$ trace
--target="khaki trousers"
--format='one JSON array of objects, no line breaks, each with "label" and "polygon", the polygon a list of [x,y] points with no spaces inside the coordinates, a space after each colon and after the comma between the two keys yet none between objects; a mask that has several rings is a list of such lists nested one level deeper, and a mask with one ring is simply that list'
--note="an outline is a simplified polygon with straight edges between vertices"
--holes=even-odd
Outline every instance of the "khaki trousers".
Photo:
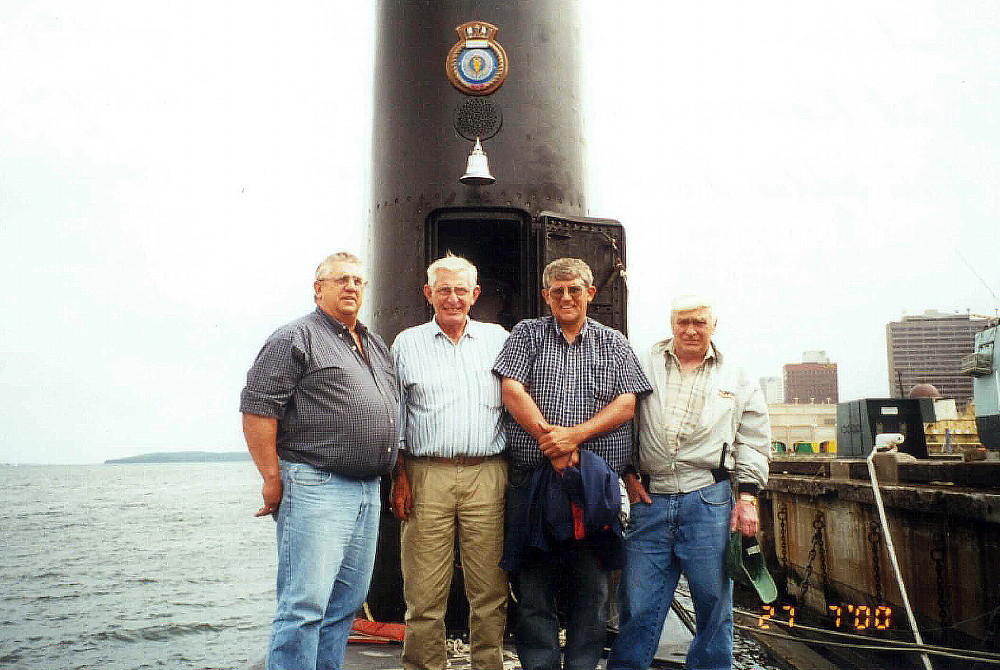
[{"label": "khaki trousers", "polygon": [[506,572],[498,566],[502,553],[504,530],[504,496],[507,479],[507,464],[503,458],[494,458],[476,466],[466,466],[408,457],[405,464],[414,499],[409,519],[401,524],[401,560],[406,608],[402,663],[405,670],[445,670],[447,661],[444,618],[454,569],[454,542],[457,534],[464,573],[466,595],[470,606],[470,645],[471,667],[477,670],[503,670],[502,646],[506,617],[508,586]]}]

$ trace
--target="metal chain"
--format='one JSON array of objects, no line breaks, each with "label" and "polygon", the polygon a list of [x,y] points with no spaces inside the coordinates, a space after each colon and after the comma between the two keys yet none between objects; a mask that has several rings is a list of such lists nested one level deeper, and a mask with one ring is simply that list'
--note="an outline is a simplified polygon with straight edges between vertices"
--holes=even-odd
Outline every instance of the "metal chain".
[{"label": "metal chain", "polygon": [[788,509],[786,503],[782,503],[778,509],[777,516],[779,523],[779,535],[781,548],[780,565],[780,579],[779,590],[783,597],[788,595],[789,576],[793,571],[788,558]]},{"label": "metal chain", "polygon": [[806,594],[811,584],[810,580],[812,572],[812,565],[816,555],[816,550],[815,537],[814,535],[813,543],[808,555],[808,560],[803,573],[803,577],[801,583],[801,589],[798,597],[801,603],[805,602]]},{"label": "metal chain", "polygon": [[827,593],[826,558],[823,537],[823,531],[825,527],[825,520],[823,510],[818,510],[813,523],[814,532],[811,547],[808,556],[808,561],[804,571],[801,591],[799,595],[800,601],[804,604],[806,594],[811,584],[810,580],[813,570],[813,564],[818,554],[820,554],[821,568],[823,574],[824,598],[826,601]]},{"label": "metal chain", "polygon": [[[946,567],[945,560],[947,548],[945,530],[941,529],[933,534],[933,548],[931,552],[931,557],[934,562],[936,571],[939,618],[945,636],[947,636],[947,629],[950,624],[949,601],[947,590]],[[942,520],[943,529],[947,521]]]},{"label": "metal chain", "polygon": [[875,602],[876,606],[885,605],[882,587],[880,561],[882,536],[880,526],[877,522],[871,521],[869,527],[868,538],[871,547],[872,567],[873,574]]},{"label": "metal chain", "polygon": [[825,522],[825,517],[823,511],[818,511],[817,516],[813,523],[817,537],[823,588],[824,606],[828,605],[830,592],[829,583],[829,575],[827,567],[825,544],[824,538]]},{"label": "metal chain", "polygon": [[785,570],[789,569],[788,552],[788,544],[787,525],[788,517],[787,504],[782,504],[778,513],[781,548],[781,559],[782,565]]}]

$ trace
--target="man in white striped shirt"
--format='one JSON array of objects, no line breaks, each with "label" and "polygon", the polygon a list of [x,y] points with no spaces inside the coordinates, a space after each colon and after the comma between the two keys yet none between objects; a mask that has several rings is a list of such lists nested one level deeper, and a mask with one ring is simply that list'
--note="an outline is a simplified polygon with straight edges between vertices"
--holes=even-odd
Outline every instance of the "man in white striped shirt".
[{"label": "man in white striped shirt", "polygon": [[470,606],[470,651],[472,667],[478,670],[503,670],[502,649],[508,591],[506,574],[499,566],[503,543],[504,495],[507,477],[500,383],[491,368],[508,335],[500,325],[472,321],[468,313],[480,294],[476,267],[463,258],[449,255],[429,265],[424,293],[436,314],[430,322],[402,331],[391,348],[401,386],[401,442],[390,499],[393,512],[401,521],[401,562],[404,584],[406,630],[401,661],[405,670],[445,670],[447,661],[444,619],[453,572],[455,536],[459,539],[466,593]]}]

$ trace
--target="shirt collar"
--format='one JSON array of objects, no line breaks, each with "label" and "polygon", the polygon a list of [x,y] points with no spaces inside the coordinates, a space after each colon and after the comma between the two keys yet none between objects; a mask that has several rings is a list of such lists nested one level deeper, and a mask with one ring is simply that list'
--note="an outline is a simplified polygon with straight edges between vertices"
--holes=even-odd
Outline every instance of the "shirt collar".
[{"label": "shirt collar", "polygon": [[[717,351],[713,342],[711,342],[702,361],[702,364],[707,361],[717,361],[719,357],[719,353]],[[674,345],[675,340],[672,338],[667,341],[665,352],[679,367],[680,363],[676,355]]]},{"label": "shirt collar", "polygon": [[[561,340],[566,341],[560,326],[555,317],[551,315],[547,317],[550,321],[550,327],[555,335]],[[574,341],[582,341],[592,329],[591,324],[592,319],[587,317],[582,328]]]},{"label": "shirt collar", "polygon": [[[467,336],[475,339],[476,336],[474,324],[478,323],[466,315],[466,324],[462,336],[460,340]],[[436,317],[432,317],[428,325],[435,337],[439,335],[450,339],[447,334],[443,330],[440,325],[436,320]]]},{"label": "shirt collar", "polygon": [[[317,306],[315,311],[319,314],[339,333],[349,333],[350,331],[347,326],[335,318],[329,315]],[[361,322],[359,320],[356,324],[355,329],[359,336],[364,336],[367,332],[367,327]]]}]

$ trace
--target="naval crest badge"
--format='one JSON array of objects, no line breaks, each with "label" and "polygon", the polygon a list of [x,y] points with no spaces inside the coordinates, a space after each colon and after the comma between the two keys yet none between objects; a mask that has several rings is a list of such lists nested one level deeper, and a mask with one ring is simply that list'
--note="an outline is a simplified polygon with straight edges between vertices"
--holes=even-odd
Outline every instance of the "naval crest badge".
[{"label": "naval crest badge", "polygon": [[494,38],[499,29],[492,24],[482,21],[471,21],[456,27],[460,39],[449,51],[445,66],[447,74],[452,84],[463,93],[477,96],[490,94],[502,85],[508,73],[508,60],[503,48]]}]

